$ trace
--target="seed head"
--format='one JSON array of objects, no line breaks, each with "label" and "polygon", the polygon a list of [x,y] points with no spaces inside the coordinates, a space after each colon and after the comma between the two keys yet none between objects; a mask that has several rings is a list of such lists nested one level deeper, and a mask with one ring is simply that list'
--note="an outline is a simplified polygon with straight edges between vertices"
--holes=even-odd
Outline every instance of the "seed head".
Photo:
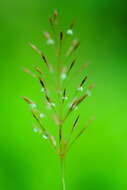
[{"label": "seed head", "polygon": [[[37,127],[34,125],[33,131],[40,134],[42,138],[47,139],[48,143],[49,141],[55,149],[56,153],[63,159],[68,151],[69,147],[82,135],[86,128],[85,125],[78,134],[73,139],[73,132],[79,124],[79,119],[81,114],[77,113],[81,110],[78,109],[80,104],[84,102],[88,96],[91,96],[91,92],[94,85],[93,84],[85,89],[85,84],[87,80],[87,76],[85,76],[79,84],[78,87],[74,87],[75,94],[72,96],[73,91],[72,87],[69,83],[77,79],[81,72],[85,72],[84,71],[89,64],[84,64],[79,67],[74,74],[74,66],[78,67],[78,59],[73,56],[73,55],[79,46],[81,42],[75,37],[74,26],[75,22],[73,21],[68,27],[64,29],[60,28],[59,31],[58,20],[59,15],[57,10],[55,9],[52,15],[50,16],[49,21],[51,28],[51,32],[45,30],[44,35],[46,42],[45,42],[48,46],[45,48],[51,48],[51,45],[55,45],[53,47],[55,54],[51,59],[47,51],[39,49],[35,44],[29,43],[33,50],[38,53],[43,63],[35,67],[34,66],[35,73],[25,67],[24,70],[25,72],[38,80],[37,80],[41,87],[40,91],[44,94],[39,93],[42,99],[42,103],[46,104],[46,107],[51,110],[45,113],[44,110],[40,111],[38,104],[37,104],[25,96],[21,97],[30,105],[31,111],[33,117],[37,123]],[[74,110],[77,116],[73,122],[70,129],[69,138],[66,137],[63,131],[65,125],[65,121]],[[53,119],[58,130],[58,139],[53,135],[49,132],[51,126],[47,126],[49,119]],[[73,39],[69,46],[70,47],[66,50],[62,49],[67,47],[64,44],[68,38],[69,39],[68,44],[71,39]],[[55,98],[57,101],[54,103]],[[68,108],[68,102],[70,103]],[[46,116],[46,119],[43,118]]]}]

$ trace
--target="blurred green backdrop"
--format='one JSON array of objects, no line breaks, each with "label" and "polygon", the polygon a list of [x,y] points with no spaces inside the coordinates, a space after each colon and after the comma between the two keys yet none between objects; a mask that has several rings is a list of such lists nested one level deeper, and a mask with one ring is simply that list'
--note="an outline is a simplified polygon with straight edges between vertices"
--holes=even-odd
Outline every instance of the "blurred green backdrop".
[{"label": "blurred green backdrop", "polygon": [[[47,27],[49,30],[48,19],[55,7],[59,11],[64,25],[67,26],[74,17],[77,21],[75,31],[76,35],[81,39],[81,46],[78,52],[79,58],[79,64],[86,61],[93,62],[87,70],[89,74],[90,82],[95,81],[96,87],[88,101],[81,106],[82,118],[81,124],[88,119],[91,115],[95,115],[96,119],[87,131],[73,147],[69,153],[66,162],[66,177],[68,190],[75,190],[79,189],[92,190],[127,190],[127,110],[127,36],[127,7],[125,2],[120,0],[90,0],[72,0],[66,0],[62,1],[54,0],[21,0],[0,0],[0,81],[1,91],[0,95],[1,103],[0,116],[1,120],[0,139],[0,190],[18,190],[22,189],[27,190],[32,190],[51,189],[55,190],[60,189],[60,169],[58,159],[48,144],[43,140],[33,133],[32,128],[33,121],[26,104],[19,97],[26,94],[30,97],[36,97],[40,93],[35,81],[21,71],[23,67],[28,67],[32,68],[33,65],[41,62],[39,58],[31,49],[28,45],[29,40],[30,41],[43,47],[42,33]],[[48,50],[44,47],[49,54]]]}]

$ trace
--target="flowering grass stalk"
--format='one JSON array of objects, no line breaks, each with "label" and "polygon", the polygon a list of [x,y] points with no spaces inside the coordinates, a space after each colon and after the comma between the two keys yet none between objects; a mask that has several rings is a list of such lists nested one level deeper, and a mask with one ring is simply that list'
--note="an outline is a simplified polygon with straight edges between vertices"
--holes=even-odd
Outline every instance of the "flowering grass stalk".
[{"label": "flowering grass stalk", "polygon": [[[70,26],[64,31],[58,31],[58,14],[57,10],[54,10],[53,15],[49,18],[49,22],[51,27],[51,33],[47,32],[48,31],[44,32],[44,36],[46,40],[46,45],[55,47],[55,64],[51,64],[49,61],[49,57],[41,50],[36,46],[31,43],[30,44],[33,50],[37,52],[41,58],[51,76],[55,73],[56,78],[55,79],[55,95],[57,100],[55,104],[52,96],[52,92],[49,88],[46,83],[46,77],[41,65],[34,67],[35,73],[26,68],[24,70],[26,73],[37,79],[40,84],[41,88],[41,92],[43,93],[45,101],[46,107],[53,115],[54,122],[57,127],[58,134],[58,138],[49,132],[49,128],[45,126],[43,120],[46,114],[40,111],[36,103],[30,99],[25,96],[21,97],[30,105],[32,115],[36,121],[38,125],[34,127],[34,131],[40,134],[43,138],[48,140],[54,149],[57,155],[59,156],[61,165],[61,178],[62,190],[66,190],[66,187],[64,173],[64,164],[65,158],[67,154],[71,147],[83,133],[92,120],[90,119],[77,134],[74,137],[74,132],[79,124],[80,115],[79,112],[77,116],[73,121],[69,134],[65,135],[63,133],[64,128],[66,120],[69,118],[70,114],[72,114],[74,110],[76,110],[81,103],[86,100],[87,97],[91,95],[91,91],[94,86],[94,84],[88,87],[84,87],[86,84],[88,77],[86,76],[82,79],[78,86],[75,90],[74,96],[70,102],[68,108],[68,98],[69,100],[68,88],[70,81],[74,81],[72,80],[68,81],[70,76],[76,76],[81,73],[82,69],[83,71],[88,64],[83,64],[75,73],[73,70],[77,62],[77,58],[73,58],[73,55],[81,43],[75,37],[73,40],[74,33],[73,29],[74,25],[73,21]],[[72,39],[70,46],[66,52],[63,51],[63,46],[67,38]],[[69,59],[70,64],[67,63]]]}]

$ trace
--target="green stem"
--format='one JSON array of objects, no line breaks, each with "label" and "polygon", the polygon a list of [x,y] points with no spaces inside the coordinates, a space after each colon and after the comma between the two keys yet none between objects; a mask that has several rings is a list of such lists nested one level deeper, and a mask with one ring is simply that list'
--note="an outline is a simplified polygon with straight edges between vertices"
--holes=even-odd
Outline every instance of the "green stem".
[{"label": "green stem", "polygon": [[65,173],[64,160],[65,162],[64,158],[61,158],[61,182],[62,188],[60,189],[65,190],[66,190],[65,177]]}]

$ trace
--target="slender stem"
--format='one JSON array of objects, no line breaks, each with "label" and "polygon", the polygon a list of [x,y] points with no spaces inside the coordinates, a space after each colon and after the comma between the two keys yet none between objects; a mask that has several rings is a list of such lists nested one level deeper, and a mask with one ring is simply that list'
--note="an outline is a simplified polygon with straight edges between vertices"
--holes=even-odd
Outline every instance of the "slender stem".
[{"label": "slender stem", "polygon": [[60,162],[61,160],[61,187],[62,185],[61,190],[66,190],[65,179],[65,167],[64,166],[65,162],[64,158],[61,158]]}]

